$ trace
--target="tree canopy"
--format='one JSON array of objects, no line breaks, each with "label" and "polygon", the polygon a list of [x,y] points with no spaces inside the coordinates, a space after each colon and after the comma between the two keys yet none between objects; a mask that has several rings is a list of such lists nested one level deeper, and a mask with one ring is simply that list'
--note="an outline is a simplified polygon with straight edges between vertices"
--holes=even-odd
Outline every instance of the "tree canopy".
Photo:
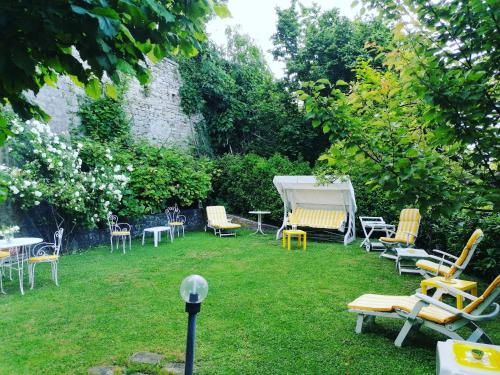
[{"label": "tree canopy", "polygon": [[[87,94],[96,98],[102,94],[101,81],[105,74],[115,82],[119,81],[119,72],[134,75],[143,85],[149,81],[148,64],[169,55],[195,56],[202,42],[206,40],[204,25],[210,16],[215,13],[221,16],[229,15],[226,6],[220,0],[145,0],[73,0],[51,1],[8,0],[0,2],[0,97],[2,104],[10,104],[17,113],[26,118],[45,115],[43,110],[34,105],[25,95],[27,89],[36,94],[44,84],[55,85],[59,75],[67,75],[77,84],[85,87]],[[116,90],[112,84],[105,84],[104,91],[109,96],[116,97]]]}]

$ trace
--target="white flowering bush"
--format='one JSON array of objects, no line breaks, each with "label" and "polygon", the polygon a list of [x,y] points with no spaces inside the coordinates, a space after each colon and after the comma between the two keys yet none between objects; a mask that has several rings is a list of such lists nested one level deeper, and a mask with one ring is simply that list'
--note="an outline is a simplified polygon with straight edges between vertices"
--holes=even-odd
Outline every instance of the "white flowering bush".
[{"label": "white flowering bush", "polygon": [[129,180],[127,168],[113,163],[113,157],[108,149],[102,164],[92,167],[82,166],[81,152],[83,145],[79,142],[74,145],[52,132],[49,126],[36,120],[30,120],[23,122],[16,118],[12,122],[12,130],[15,135],[7,140],[8,151],[17,166],[0,166],[0,170],[7,175],[10,196],[21,208],[26,209],[36,206],[44,202],[56,210],[59,214],[87,227],[91,228],[101,221],[106,220],[108,213],[118,207],[123,196],[123,191]]}]

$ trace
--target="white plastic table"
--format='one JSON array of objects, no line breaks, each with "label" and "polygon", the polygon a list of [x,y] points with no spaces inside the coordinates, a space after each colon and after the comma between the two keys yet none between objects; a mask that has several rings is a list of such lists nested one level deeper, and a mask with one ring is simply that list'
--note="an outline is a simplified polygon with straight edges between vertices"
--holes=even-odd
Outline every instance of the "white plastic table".
[{"label": "white plastic table", "polygon": [[[420,271],[415,265],[416,261],[423,259],[429,258],[429,254],[424,250],[420,249],[408,248],[396,248],[395,250],[397,254],[396,257],[396,266],[398,271],[400,275],[403,273],[420,273]],[[403,263],[405,261],[409,261],[410,264],[407,263],[409,262]]]},{"label": "white plastic table", "polygon": [[144,245],[145,236],[146,232],[148,232],[153,233],[154,237],[154,247],[157,247],[159,242],[161,241],[161,233],[165,231],[170,235],[171,242],[173,242],[173,237],[172,228],[169,226],[156,226],[158,227],[145,228],[143,231],[142,241],[142,245]]},{"label": "white plastic table", "polygon": [[[436,369],[437,375],[461,375],[465,374],[472,375],[492,375],[500,373],[500,346],[477,343],[448,339],[446,342],[437,342]],[[479,350],[483,352],[482,357],[476,359],[473,354],[473,350]]]},{"label": "white plastic table", "polygon": [[[23,237],[19,238],[15,238],[9,241],[5,240],[0,240],[0,250],[3,250],[11,248],[16,248],[19,250],[14,254],[9,257],[2,259],[1,266],[8,265],[13,269],[18,271],[20,291],[23,296],[24,294],[23,280],[24,274],[24,265],[27,261],[30,254],[30,250],[31,246],[39,243],[43,242],[43,238],[27,237]],[[2,286],[0,292],[4,293]]]},{"label": "white plastic table", "polygon": [[258,219],[257,225],[257,229],[253,234],[261,233],[261,234],[265,235],[265,234],[262,229],[262,215],[269,214],[272,212],[268,211],[262,211],[256,210],[258,211],[249,211],[250,214],[254,214],[257,215]]}]

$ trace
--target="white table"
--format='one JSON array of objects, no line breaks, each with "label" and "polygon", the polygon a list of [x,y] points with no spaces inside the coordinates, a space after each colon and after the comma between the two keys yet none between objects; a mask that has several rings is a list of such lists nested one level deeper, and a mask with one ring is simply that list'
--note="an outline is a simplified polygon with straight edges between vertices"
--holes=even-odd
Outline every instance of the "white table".
[{"label": "white table", "polygon": [[[436,369],[436,374],[441,375],[460,375],[464,374],[473,375],[491,375],[500,373],[500,346],[477,343],[448,339],[446,342],[437,342]],[[472,350],[480,350],[484,353],[482,358],[474,358],[472,354]]]},{"label": "white table", "polygon": [[[2,258],[0,265],[2,266],[9,265],[11,271],[13,269],[18,271],[20,291],[23,296],[24,294],[23,280],[24,274],[24,265],[27,261],[30,255],[30,250],[31,246],[39,243],[43,242],[43,238],[27,237],[23,237],[21,238],[15,238],[9,241],[5,240],[0,240],[0,250],[4,249],[16,248],[18,249],[16,253],[6,258]],[[4,294],[2,283],[0,279],[0,291]]]},{"label": "white table", "polygon": [[[396,248],[395,250],[397,254],[396,257],[396,266],[398,271],[400,275],[403,273],[420,273],[420,270],[416,268],[415,263],[420,259],[424,259],[429,258],[429,254],[424,250],[420,249],[408,248]],[[407,263],[403,264],[403,261],[410,261],[410,264]]]},{"label": "white table", "polygon": [[360,247],[365,246],[366,251],[376,250],[384,250],[385,246],[379,241],[371,242],[370,238],[374,232],[384,232],[388,238],[390,235],[389,231],[394,231],[395,226],[390,224],[386,224],[382,217],[359,217],[360,220],[364,234],[365,234],[365,239],[361,242]]},{"label": "white table", "polygon": [[159,242],[161,241],[161,233],[165,231],[170,235],[171,242],[173,242],[173,232],[172,227],[168,226],[159,226],[155,227],[145,228],[143,231],[142,241],[142,245],[144,245],[145,236],[146,232],[153,233],[154,237],[154,247],[157,247]]},{"label": "white table", "polygon": [[272,212],[268,211],[261,211],[257,210],[255,211],[249,211],[250,214],[254,214],[257,215],[258,219],[257,225],[257,229],[253,234],[261,233],[261,234],[265,235],[265,234],[262,229],[262,215],[269,214]]}]

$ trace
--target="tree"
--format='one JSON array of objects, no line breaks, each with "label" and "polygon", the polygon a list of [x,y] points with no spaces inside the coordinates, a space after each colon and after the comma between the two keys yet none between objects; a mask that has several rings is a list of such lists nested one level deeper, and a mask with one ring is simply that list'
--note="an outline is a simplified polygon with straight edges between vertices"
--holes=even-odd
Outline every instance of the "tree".
[{"label": "tree", "polygon": [[289,9],[277,9],[278,17],[277,30],[273,37],[274,48],[272,52],[275,59],[285,62],[287,78],[296,89],[298,82],[314,80],[326,78],[333,82],[339,80],[350,81],[355,77],[352,71],[358,58],[365,59],[376,55],[376,49],[366,49],[367,45],[387,46],[391,39],[391,34],[388,28],[379,21],[374,20],[360,21],[362,20],[352,21],[345,17],[341,16],[338,9],[322,11],[316,6],[310,8],[299,5],[300,10],[297,9],[297,1],[293,1]]},{"label": "tree", "polygon": [[457,147],[454,157],[463,169],[472,175],[476,183],[472,184],[474,192],[491,203],[489,207],[497,211],[500,201],[500,175],[498,171],[500,129],[498,125],[500,121],[499,105],[500,91],[498,76],[500,63],[500,28],[498,18],[500,11],[500,3],[493,1],[474,0],[462,2],[458,0],[429,2],[422,0],[369,0],[366,4],[379,10],[381,15],[391,24],[400,40],[401,47],[414,52],[403,64],[402,75],[416,78],[408,81],[407,89],[416,91],[430,106],[424,117],[426,121],[433,122],[434,145],[438,148]]},{"label": "tree", "polygon": [[[28,89],[36,94],[44,84],[54,85],[59,75],[67,75],[77,84],[85,87],[86,93],[95,98],[101,95],[101,81],[105,74],[115,82],[119,82],[119,72],[134,75],[143,85],[149,81],[148,65],[168,55],[182,54],[188,56],[196,56],[200,43],[206,40],[204,24],[214,12],[221,16],[229,15],[226,6],[218,0],[73,0],[51,1],[8,0],[0,2],[0,96],[2,103],[11,105],[17,113],[26,118],[47,115],[24,95]],[[112,84],[106,84],[104,90],[109,97],[116,97],[116,90]]]},{"label": "tree", "polygon": [[198,129],[205,133],[214,154],[253,152],[262,156],[270,156],[279,152],[294,159],[301,158],[313,162],[328,145],[328,140],[319,129],[312,129],[298,109],[293,95],[282,82],[275,81],[266,64],[262,53],[248,36],[241,35],[229,29],[228,34],[228,48],[224,50],[209,45],[194,59],[180,60],[180,69],[183,80],[181,95],[183,109],[188,113],[203,113],[205,123]]}]

